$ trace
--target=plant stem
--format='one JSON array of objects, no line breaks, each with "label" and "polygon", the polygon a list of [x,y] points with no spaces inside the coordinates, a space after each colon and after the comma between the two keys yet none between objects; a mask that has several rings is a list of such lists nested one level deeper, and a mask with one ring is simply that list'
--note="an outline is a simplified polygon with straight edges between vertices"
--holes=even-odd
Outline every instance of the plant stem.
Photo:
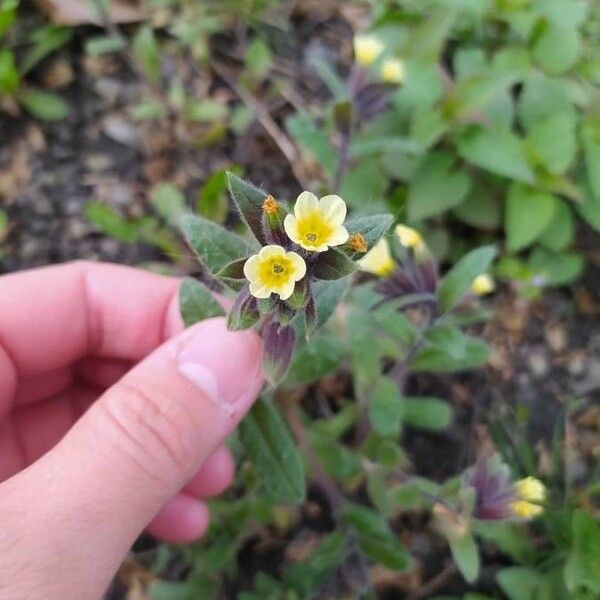
[{"label": "plant stem", "polygon": [[342,133],[342,138],[339,150],[338,159],[332,185],[333,192],[337,194],[340,192],[340,188],[349,165],[349,151],[352,134],[351,129],[346,132]]}]

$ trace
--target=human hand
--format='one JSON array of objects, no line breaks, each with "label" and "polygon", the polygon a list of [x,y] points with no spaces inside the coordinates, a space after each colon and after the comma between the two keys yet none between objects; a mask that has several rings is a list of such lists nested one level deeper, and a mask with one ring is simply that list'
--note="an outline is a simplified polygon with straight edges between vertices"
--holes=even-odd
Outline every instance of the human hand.
[{"label": "human hand", "polygon": [[233,460],[222,443],[252,404],[262,385],[260,340],[254,332],[227,332],[223,319],[211,319],[183,331],[177,303],[178,280],[108,264],[74,263],[0,277],[0,545],[0,600],[82,600],[100,598],[134,540],[146,526],[155,535],[169,541],[187,541],[199,537],[207,527],[209,516],[202,499],[223,491],[233,476]]}]

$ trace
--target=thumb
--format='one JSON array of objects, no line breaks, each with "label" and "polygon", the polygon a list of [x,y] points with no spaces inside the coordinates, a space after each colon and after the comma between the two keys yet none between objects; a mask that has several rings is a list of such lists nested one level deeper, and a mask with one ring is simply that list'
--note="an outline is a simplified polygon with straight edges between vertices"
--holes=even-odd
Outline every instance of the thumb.
[{"label": "thumb", "polygon": [[[262,385],[260,340],[254,332],[227,332],[223,319],[211,319],[196,325],[163,345],[129,372],[94,404],[53,450],[10,482],[14,488],[9,493],[20,506],[31,503],[25,526],[37,532],[36,553],[39,557],[39,530],[54,529],[48,560],[69,565],[70,574],[79,574],[86,583],[84,595],[69,596],[67,588],[63,597],[92,597],[106,585],[134,540],[163,505],[178,492],[239,422],[258,394]],[[99,589],[90,590],[92,572]]]}]

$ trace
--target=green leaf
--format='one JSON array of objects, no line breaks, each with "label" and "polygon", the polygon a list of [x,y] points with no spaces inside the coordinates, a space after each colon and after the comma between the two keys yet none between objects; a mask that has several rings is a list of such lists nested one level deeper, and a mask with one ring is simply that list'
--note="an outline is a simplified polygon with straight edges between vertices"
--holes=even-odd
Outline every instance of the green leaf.
[{"label": "green leaf", "polygon": [[[225,222],[229,209],[229,201],[227,195],[227,170],[221,169],[212,173],[201,187],[198,193],[196,203],[196,211],[201,215],[211,220],[221,224]],[[237,172],[241,169],[233,167]]]},{"label": "green leaf", "polygon": [[467,174],[454,169],[455,158],[451,154],[444,152],[434,152],[427,155],[415,174],[408,195],[408,213],[410,221],[419,220],[440,214],[451,208],[458,206],[465,198],[470,188],[471,183]]},{"label": "green leaf", "polygon": [[497,583],[510,600],[535,600],[535,593],[539,580],[539,576],[537,572],[532,569],[524,567],[509,567],[501,570],[496,574]]},{"label": "green leaf", "polygon": [[287,129],[290,134],[298,144],[303,152],[310,154],[318,164],[322,166],[325,172],[329,177],[333,177],[337,161],[337,155],[330,143],[328,137],[323,128],[318,128],[312,118],[305,112],[299,112],[286,120],[286,125]]},{"label": "green leaf", "polygon": [[172,184],[162,183],[152,189],[150,198],[153,208],[171,225],[176,226],[180,219],[187,209],[185,198],[181,191]]},{"label": "green leaf", "polygon": [[330,282],[322,281],[317,281],[312,284],[312,290],[317,310],[317,318],[316,329],[325,324],[337,307],[349,285],[349,280],[345,278]]},{"label": "green leaf", "polygon": [[208,288],[202,283],[190,278],[185,278],[181,284],[179,291],[179,305],[182,318],[186,327],[203,320],[215,317],[224,316],[225,312]]},{"label": "green leaf", "polygon": [[20,94],[19,99],[24,108],[33,116],[42,120],[53,121],[64,119],[69,113],[69,108],[66,102],[59,96],[53,93],[36,89],[29,89],[24,91]]},{"label": "green leaf", "polygon": [[572,523],[572,547],[564,571],[565,583],[569,591],[573,594],[578,590],[585,589],[596,595],[600,595],[600,523],[584,510],[579,509],[574,512]]},{"label": "green leaf", "polygon": [[350,350],[352,361],[352,371],[355,393],[358,398],[367,398],[371,396],[372,391],[381,377],[380,354],[378,341],[371,313],[354,308],[348,317],[347,325],[350,342]]},{"label": "green leaf", "polygon": [[44,26],[35,29],[29,37],[29,41],[33,44],[26,53],[20,65],[20,71],[23,76],[39,63],[52,52],[58,49],[70,41],[74,30],[68,27],[52,26]]},{"label": "green leaf", "polygon": [[342,252],[331,247],[328,251],[319,254],[317,261],[314,265],[311,274],[318,279],[331,281],[346,277],[354,272],[357,268],[354,262],[351,260]]},{"label": "green leaf", "polygon": [[322,334],[312,338],[309,342],[295,353],[286,379],[283,387],[292,387],[311,383],[338,369],[346,354],[346,349],[341,339],[332,335]]},{"label": "green leaf", "polygon": [[600,122],[596,122],[588,120],[583,123],[581,133],[585,158],[587,176],[592,195],[600,203]]},{"label": "green leaf", "polygon": [[494,194],[482,186],[478,185],[473,188],[466,198],[454,211],[455,216],[465,223],[474,227],[485,229],[495,229],[499,227],[501,223],[501,207],[500,203]]},{"label": "green leaf", "polygon": [[15,62],[15,58],[13,52],[8,49],[0,49],[0,93],[11,94],[18,89],[20,82],[20,77]]},{"label": "green leaf", "polygon": [[225,120],[229,112],[227,105],[220,101],[209,99],[203,99],[205,100],[193,101],[188,101],[185,106],[185,113],[187,118],[192,121],[203,123],[210,123]]},{"label": "green leaf", "polygon": [[149,25],[144,25],[138,29],[133,39],[132,46],[133,54],[148,78],[154,83],[158,83],[160,75],[160,59],[158,46],[152,29]]},{"label": "green leaf", "polygon": [[369,249],[373,247],[387,232],[391,226],[393,221],[392,215],[386,214],[374,215],[355,217],[348,219],[344,224],[350,236],[357,234],[361,234],[364,238]]},{"label": "green leaf", "polygon": [[584,263],[582,255],[572,252],[564,252],[560,253],[554,252],[538,247],[532,253],[529,259],[529,267],[547,285],[565,285],[578,279],[583,271]]},{"label": "green leaf", "polygon": [[243,270],[247,258],[243,258],[241,259],[235,260],[227,264],[220,270],[215,274],[216,277],[228,283],[231,283],[231,280],[241,280],[245,279],[245,276]]},{"label": "green leaf", "polygon": [[484,246],[470,252],[459,260],[443,278],[438,287],[437,295],[441,311],[446,312],[450,310],[468,293],[475,278],[480,274],[486,271],[494,258],[496,252],[493,246]]},{"label": "green leaf", "polygon": [[262,397],[254,404],[250,412],[241,423],[239,430],[240,439],[255,468],[264,493],[270,500],[276,503],[289,504],[302,503],[306,495],[304,474],[301,457],[294,441],[284,421],[278,411],[271,402]]},{"label": "green leaf", "polygon": [[85,52],[92,56],[99,56],[105,54],[117,52],[123,49],[125,45],[125,40],[119,37],[107,35],[100,35],[98,36],[89,37],[85,42]]},{"label": "green leaf", "polygon": [[574,237],[575,229],[575,224],[572,211],[569,205],[563,200],[556,198],[555,209],[552,219],[539,239],[544,246],[555,251],[560,251],[571,245]]},{"label": "green leaf", "polygon": [[518,107],[519,120],[528,131],[538,123],[556,115],[564,115],[575,117],[576,113],[569,98],[567,86],[562,81],[547,77],[540,72],[529,74],[525,82],[523,91],[519,98]]},{"label": "green leaf", "polygon": [[378,382],[369,401],[368,412],[369,419],[374,430],[381,435],[386,436],[397,436],[400,432],[404,408],[397,384],[389,378],[382,376]]},{"label": "green leaf", "polygon": [[420,350],[416,354],[410,363],[411,368],[415,371],[430,372],[434,372],[438,371],[443,372],[457,371],[469,369],[483,365],[489,358],[490,350],[488,345],[483,341],[469,336],[465,336],[463,351],[460,356],[453,355],[444,349],[434,346],[426,345]]},{"label": "green leaf", "polygon": [[2,0],[0,3],[0,39],[8,29],[12,26],[16,19],[18,6],[19,6],[19,0]]},{"label": "green leaf", "polygon": [[563,174],[573,163],[577,153],[576,124],[576,117],[568,112],[554,115],[538,122],[532,127],[526,141],[529,146],[541,164],[550,172],[557,175]]},{"label": "green leaf", "polygon": [[345,557],[345,549],[347,538],[343,531],[338,530],[325,537],[306,559],[287,568],[284,574],[284,580],[286,587],[291,588],[297,592],[301,598],[309,598],[327,579],[338,565],[342,563]]},{"label": "green leaf", "polygon": [[343,179],[340,194],[351,207],[358,208],[362,207],[368,202],[372,203],[375,207],[377,201],[382,201],[384,197],[388,182],[382,170],[378,159],[374,157],[369,159],[364,159],[358,162],[356,166],[349,169]]},{"label": "green leaf", "polygon": [[203,264],[213,273],[217,272],[230,262],[252,254],[253,250],[247,242],[232,232],[202,217],[194,215],[184,215],[181,221],[183,230],[186,240]]},{"label": "green leaf", "polygon": [[409,569],[411,564],[411,558],[409,552],[392,531],[384,517],[367,507],[354,504],[347,504],[342,508],[341,516],[355,531],[358,536],[359,545],[364,553],[374,561],[394,570],[405,571]]},{"label": "green leaf", "polygon": [[477,126],[473,126],[456,139],[459,153],[464,159],[473,164],[496,174],[520,181],[531,183],[535,182],[535,176],[528,164],[522,140],[510,131],[506,129],[486,129]]},{"label": "green leaf", "polygon": [[437,398],[429,397],[406,397],[404,400],[404,423],[413,427],[433,431],[441,431],[448,428],[451,425],[453,417],[453,408],[446,402]]},{"label": "green leaf", "polygon": [[472,534],[468,533],[462,537],[454,537],[449,539],[450,548],[454,560],[463,577],[467,582],[472,583],[476,580],[479,574],[480,566],[480,559],[479,550]]},{"label": "green leaf", "polygon": [[131,107],[131,115],[134,120],[159,120],[166,116],[166,109],[164,105],[158,102],[152,101],[143,102]]},{"label": "green leaf", "polygon": [[256,36],[250,43],[247,48],[246,55],[246,67],[252,77],[258,80],[264,79],[268,74],[272,65],[272,59],[270,50],[267,44],[260,38]]},{"label": "green leaf", "polygon": [[510,250],[517,251],[529,245],[540,236],[552,221],[556,205],[556,198],[551,194],[539,191],[522,184],[515,183],[510,186],[508,192],[505,216],[505,227],[507,238],[507,245]]},{"label": "green leaf", "polygon": [[557,75],[563,73],[575,65],[579,57],[581,49],[581,43],[577,29],[573,27],[567,27],[554,23],[545,23],[542,27],[542,31],[537,37],[532,50],[532,55],[534,59],[547,73]]},{"label": "green leaf", "polygon": [[476,535],[486,541],[491,543],[503,553],[508,554],[516,563],[529,563],[535,555],[536,549],[533,541],[530,537],[528,531],[522,527],[520,523],[505,521],[475,521],[473,524],[473,530]]},{"label": "green leaf", "polygon": [[85,217],[100,229],[103,233],[120,241],[128,243],[133,243],[139,238],[139,227],[134,223],[123,217],[118,213],[108,204],[104,202],[89,202],[84,209],[84,213]]},{"label": "green leaf", "polygon": [[241,179],[231,172],[227,172],[226,177],[231,195],[236,205],[243,220],[252,232],[261,245],[268,244],[263,231],[262,222],[263,211],[262,206],[268,194],[264,191]]}]

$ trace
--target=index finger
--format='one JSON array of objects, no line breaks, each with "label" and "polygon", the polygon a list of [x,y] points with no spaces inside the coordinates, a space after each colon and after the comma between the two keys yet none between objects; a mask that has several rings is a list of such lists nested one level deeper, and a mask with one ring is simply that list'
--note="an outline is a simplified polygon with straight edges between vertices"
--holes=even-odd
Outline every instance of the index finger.
[{"label": "index finger", "polygon": [[135,361],[144,357],[182,326],[175,303],[180,280],[128,267],[102,263],[76,262],[6,275],[0,278],[0,398],[15,387],[18,377],[30,377],[66,366],[89,354],[105,357]]}]

